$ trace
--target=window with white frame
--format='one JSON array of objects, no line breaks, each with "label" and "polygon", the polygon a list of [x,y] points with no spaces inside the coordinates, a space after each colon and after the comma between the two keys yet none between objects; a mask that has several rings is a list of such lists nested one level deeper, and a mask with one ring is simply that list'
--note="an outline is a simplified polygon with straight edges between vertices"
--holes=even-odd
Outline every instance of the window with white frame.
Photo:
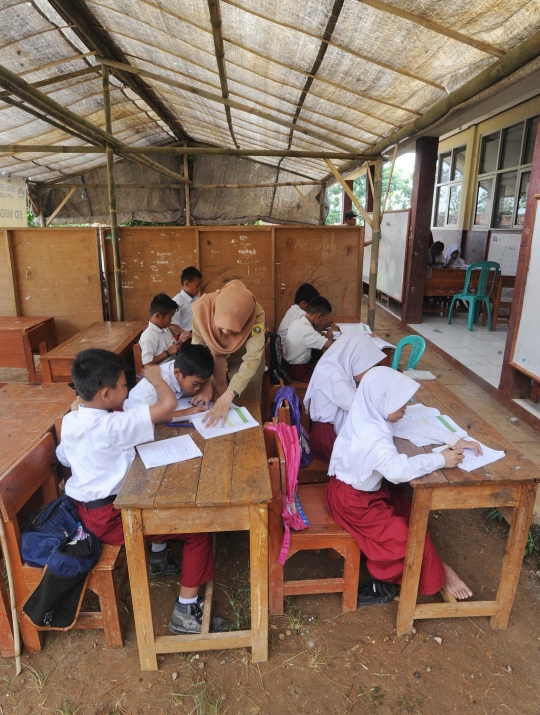
[{"label": "window with white frame", "polygon": [[458,220],[465,163],[466,146],[462,146],[441,154],[438,159],[433,222],[433,227],[457,226]]},{"label": "window with white frame", "polygon": [[535,116],[504,129],[482,137],[480,151],[473,227],[498,228],[514,228],[523,226],[527,195],[530,180],[532,161],[539,117]]}]

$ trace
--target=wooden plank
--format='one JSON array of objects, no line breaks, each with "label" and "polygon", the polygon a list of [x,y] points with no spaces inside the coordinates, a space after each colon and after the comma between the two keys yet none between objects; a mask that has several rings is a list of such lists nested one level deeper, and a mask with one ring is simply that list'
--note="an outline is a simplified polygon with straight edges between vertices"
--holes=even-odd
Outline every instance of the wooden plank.
[{"label": "wooden plank", "polygon": [[144,509],[144,535],[212,532],[245,530],[249,529],[248,506],[229,506],[217,507],[179,507],[148,509]]},{"label": "wooden plank", "polygon": [[68,408],[75,397],[75,391],[65,383],[42,383],[38,385],[32,385],[24,383],[9,383],[0,389],[0,402],[19,402],[29,400],[33,402],[55,402]]},{"label": "wooden plank", "polygon": [[1,232],[0,247],[0,314],[7,316],[17,316],[19,312],[19,304],[14,271],[10,232],[4,228]]},{"label": "wooden plank", "polygon": [[284,581],[283,586],[283,595],[303,595],[343,592],[345,585],[345,578],[322,578],[320,579],[304,579],[292,581]]},{"label": "wooden plank", "polygon": [[268,506],[249,506],[250,564],[251,610],[252,662],[266,662],[268,658],[268,619],[269,615],[268,588],[269,579],[268,568]]},{"label": "wooden plank", "polygon": [[234,631],[221,633],[171,636],[157,636],[155,643],[155,649],[156,653],[171,653],[215,650],[223,650],[233,648],[247,648],[251,647],[252,641],[251,631]]},{"label": "wooden plank", "polygon": [[117,509],[123,509],[132,507],[149,508],[153,507],[159,488],[165,473],[165,467],[159,467],[147,470],[138,454],[137,454],[122,484],[121,490],[114,503]]},{"label": "wooden plank", "polygon": [[417,605],[414,614],[414,619],[422,619],[459,617],[492,616],[498,612],[499,606],[496,601],[457,601],[454,603],[444,603],[422,604]]},{"label": "wooden plank", "polygon": [[446,509],[479,508],[505,506],[514,506],[518,503],[519,493],[521,485],[517,484],[508,484],[497,483],[493,484],[478,484],[459,486],[453,489],[434,489],[432,495],[431,510]]},{"label": "wooden plank", "polygon": [[196,497],[197,506],[221,505],[230,502],[232,484],[233,460],[235,435],[227,435],[222,437],[206,440],[200,472],[200,477]]}]

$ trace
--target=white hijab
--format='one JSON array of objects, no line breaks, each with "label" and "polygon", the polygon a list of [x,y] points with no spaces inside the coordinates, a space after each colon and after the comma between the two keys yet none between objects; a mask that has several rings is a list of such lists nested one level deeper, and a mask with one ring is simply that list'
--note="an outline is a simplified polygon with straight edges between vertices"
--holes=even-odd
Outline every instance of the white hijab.
[{"label": "white hijab", "polygon": [[445,263],[447,263],[451,260],[452,254],[455,250],[460,251],[460,247],[459,245],[454,243],[454,244],[449,245],[451,246],[447,249],[445,256]]},{"label": "white hijab", "polygon": [[318,362],[309,383],[303,403],[314,421],[333,423],[337,434],[342,428],[356,392],[354,376],[365,372],[385,358],[385,354],[378,348],[372,338],[362,335],[346,334],[339,337]]},{"label": "white hijab", "polygon": [[353,478],[356,484],[366,480],[386,458],[396,452],[393,437],[392,423],[387,421],[388,415],[406,405],[419,388],[419,384],[396,370],[386,367],[378,366],[368,371],[361,381],[344,426],[334,444],[328,474],[339,477],[343,475]]}]

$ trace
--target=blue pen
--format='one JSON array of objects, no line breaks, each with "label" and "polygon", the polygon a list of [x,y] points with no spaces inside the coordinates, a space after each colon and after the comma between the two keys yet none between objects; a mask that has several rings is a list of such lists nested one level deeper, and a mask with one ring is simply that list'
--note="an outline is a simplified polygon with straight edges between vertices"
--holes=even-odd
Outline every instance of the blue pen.
[{"label": "blue pen", "polygon": [[194,428],[194,425],[189,422],[168,422],[170,423],[165,423],[165,426],[179,427],[186,428]]}]

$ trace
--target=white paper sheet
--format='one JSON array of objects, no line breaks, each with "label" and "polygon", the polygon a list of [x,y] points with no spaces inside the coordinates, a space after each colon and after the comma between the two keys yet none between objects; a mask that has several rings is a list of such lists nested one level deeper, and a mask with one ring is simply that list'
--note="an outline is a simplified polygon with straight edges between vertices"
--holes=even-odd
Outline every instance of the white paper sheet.
[{"label": "white paper sheet", "polygon": [[[174,411],[189,409],[193,407],[191,400],[194,398],[179,398],[177,406]],[[187,422],[191,420],[191,415],[186,416],[174,416],[171,421],[174,422]],[[213,402],[210,402],[210,407],[213,407]],[[200,412],[199,414],[204,414],[204,412]]]},{"label": "white paper sheet", "polygon": [[[465,459],[459,464],[459,468],[469,472],[488,465],[505,457],[506,456],[504,451],[495,450],[488,447],[481,443],[483,454],[480,456],[476,456],[474,450],[465,449],[464,453]],[[442,452],[447,446],[442,446],[433,449],[433,452]],[[475,441],[470,438],[467,438],[467,441]]]},{"label": "white paper sheet", "polygon": [[435,380],[436,376],[430,371],[425,370],[421,370],[407,369],[409,370],[404,370],[404,374],[409,377],[418,381]]},{"label": "white paper sheet", "polygon": [[371,334],[371,328],[367,324],[359,323],[338,323],[337,325],[342,333],[351,333],[349,332],[364,334]]},{"label": "white paper sheet", "polygon": [[193,440],[190,435],[183,435],[168,439],[139,445],[136,448],[146,468],[158,467],[183,461],[198,457],[202,457],[202,453]]},{"label": "white paper sheet", "polygon": [[[453,419],[446,415],[441,415],[439,409],[428,407],[420,403],[409,405],[403,418],[422,422],[431,426],[443,427],[459,437],[466,437],[468,433],[455,423]],[[433,443],[431,439],[427,438],[416,437],[408,439],[416,446],[421,447],[427,446]]]},{"label": "white paper sheet", "polygon": [[372,336],[372,339],[375,343],[379,349],[388,348],[395,349],[396,346],[381,338]]},{"label": "white paper sheet", "polygon": [[189,416],[189,419],[200,434],[207,439],[234,433],[258,426],[259,424],[251,415],[246,407],[239,407],[231,405],[229,412],[222,427],[213,426],[209,428],[205,426],[202,420],[204,413]]}]

